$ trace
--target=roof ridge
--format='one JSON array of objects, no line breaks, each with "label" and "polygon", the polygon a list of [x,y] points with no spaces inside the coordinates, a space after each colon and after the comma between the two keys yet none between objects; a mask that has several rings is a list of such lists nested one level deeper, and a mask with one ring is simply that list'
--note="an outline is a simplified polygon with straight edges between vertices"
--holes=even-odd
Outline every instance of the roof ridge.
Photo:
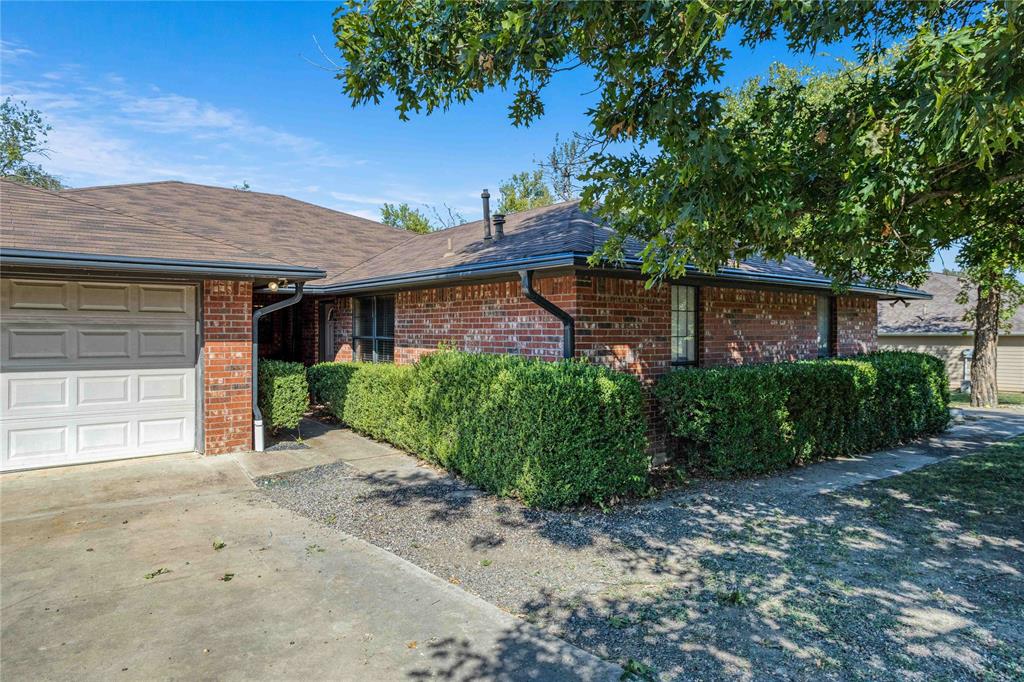
[{"label": "roof ridge", "polygon": [[[192,232],[186,229],[145,218],[140,217],[133,214],[101,206],[76,198],[69,197],[59,192],[48,192],[59,198],[66,201],[91,207],[98,210],[128,218],[185,234],[194,237],[251,253],[278,263],[295,267],[304,267],[296,264],[281,260],[260,250],[250,250],[249,246],[244,247],[230,241]],[[153,184],[151,183],[138,183],[142,184]]]},{"label": "roof ridge", "polygon": [[60,190],[61,194],[68,192],[81,192],[131,187],[139,187],[159,185],[180,185],[231,192],[232,191],[243,192],[247,194],[278,198],[307,205],[316,208],[371,223],[376,227],[382,227],[391,230],[399,230],[403,229],[361,216],[342,211],[326,206],[290,196],[285,194],[251,190],[243,190],[215,185],[176,180],[159,180],[145,182],[102,185],[74,188]]}]

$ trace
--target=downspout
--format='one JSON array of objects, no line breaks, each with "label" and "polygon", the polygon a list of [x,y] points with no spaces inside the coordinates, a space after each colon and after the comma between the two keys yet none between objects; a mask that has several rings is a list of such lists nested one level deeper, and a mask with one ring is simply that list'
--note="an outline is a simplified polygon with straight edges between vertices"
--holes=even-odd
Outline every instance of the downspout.
[{"label": "downspout", "polygon": [[258,406],[258,367],[259,359],[258,350],[259,344],[258,337],[259,331],[258,326],[259,322],[264,316],[281,309],[294,305],[302,299],[304,283],[297,281],[295,294],[286,299],[261,308],[253,312],[252,323],[252,399],[254,451],[259,452],[264,451],[264,432],[262,414]]},{"label": "downspout", "polygon": [[563,325],[563,359],[573,359],[575,352],[575,334],[574,329],[575,325],[573,317],[533,289],[533,270],[519,270],[523,293],[530,300],[560,320]]}]

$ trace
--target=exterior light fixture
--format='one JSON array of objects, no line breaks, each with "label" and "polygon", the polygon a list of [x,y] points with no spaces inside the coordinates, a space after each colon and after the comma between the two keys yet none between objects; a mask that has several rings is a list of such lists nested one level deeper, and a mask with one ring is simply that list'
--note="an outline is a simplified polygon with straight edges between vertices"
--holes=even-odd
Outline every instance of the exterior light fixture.
[{"label": "exterior light fixture", "polygon": [[272,292],[277,292],[279,288],[279,285],[277,281],[272,281],[268,283],[267,288]]}]

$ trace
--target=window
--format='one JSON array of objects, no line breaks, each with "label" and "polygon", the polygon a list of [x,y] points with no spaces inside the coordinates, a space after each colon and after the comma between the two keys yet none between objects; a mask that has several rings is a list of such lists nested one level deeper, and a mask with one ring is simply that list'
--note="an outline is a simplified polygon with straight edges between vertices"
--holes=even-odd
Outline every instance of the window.
[{"label": "window", "polygon": [[817,356],[822,358],[834,356],[835,338],[834,303],[833,297],[826,295],[817,295]]},{"label": "window", "polygon": [[370,296],[356,299],[357,308],[354,323],[355,359],[364,362],[394,362],[394,323],[395,305],[393,296]]},{"label": "window", "polygon": [[699,293],[696,287],[673,285],[671,289],[671,342],[672,364],[677,365],[697,365],[697,342],[698,310]]}]

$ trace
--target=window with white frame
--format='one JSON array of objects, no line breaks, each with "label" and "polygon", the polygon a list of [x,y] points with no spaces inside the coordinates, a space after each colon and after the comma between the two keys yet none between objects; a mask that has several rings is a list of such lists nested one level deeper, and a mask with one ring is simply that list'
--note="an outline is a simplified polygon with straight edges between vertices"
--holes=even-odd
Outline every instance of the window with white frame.
[{"label": "window with white frame", "polygon": [[699,294],[697,287],[675,285],[671,287],[671,357],[673,365],[695,365],[697,361],[698,306]]}]

